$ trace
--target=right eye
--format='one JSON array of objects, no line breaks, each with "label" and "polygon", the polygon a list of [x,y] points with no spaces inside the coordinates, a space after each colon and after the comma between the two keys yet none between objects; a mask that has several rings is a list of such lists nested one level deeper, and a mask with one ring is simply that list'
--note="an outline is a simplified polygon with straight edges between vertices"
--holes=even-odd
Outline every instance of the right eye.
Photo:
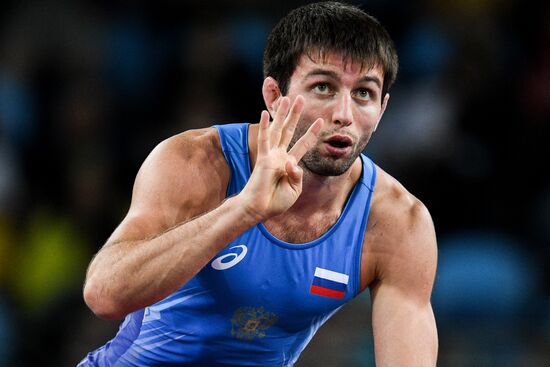
[{"label": "right eye", "polygon": [[313,91],[320,94],[325,94],[325,95],[330,93],[330,89],[328,84],[326,83],[318,83],[313,87]]}]

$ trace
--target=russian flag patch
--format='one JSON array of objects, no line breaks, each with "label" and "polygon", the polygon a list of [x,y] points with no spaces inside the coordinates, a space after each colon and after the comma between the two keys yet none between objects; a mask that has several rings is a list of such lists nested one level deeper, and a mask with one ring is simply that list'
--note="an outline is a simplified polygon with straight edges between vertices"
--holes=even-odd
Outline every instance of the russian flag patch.
[{"label": "russian flag patch", "polygon": [[310,293],[331,298],[342,299],[345,297],[349,276],[345,274],[318,267],[316,267],[313,280],[310,289]]}]

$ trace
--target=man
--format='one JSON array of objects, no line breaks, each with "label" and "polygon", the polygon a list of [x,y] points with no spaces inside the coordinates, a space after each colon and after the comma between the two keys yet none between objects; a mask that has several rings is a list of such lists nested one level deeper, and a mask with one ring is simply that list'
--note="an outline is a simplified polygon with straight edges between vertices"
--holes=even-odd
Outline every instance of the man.
[{"label": "man", "polygon": [[185,132],[160,143],[145,161],[136,178],[131,206],[128,214],[90,264],[84,291],[85,302],[98,316],[109,319],[126,317],[116,338],[84,359],[79,366],[292,366],[317,329],[344,303],[369,287],[372,294],[376,361],[378,366],[435,366],[437,351],[437,335],[430,299],[436,268],[436,244],[432,221],[425,207],[390,176],[361,154],[382,116],[389,99],[387,92],[397,73],[397,58],[391,38],[376,20],[353,6],[331,2],[307,5],[290,12],[272,31],[265,51],[263,95],[268,111],[262,111],[259,124],[236,124]]}]

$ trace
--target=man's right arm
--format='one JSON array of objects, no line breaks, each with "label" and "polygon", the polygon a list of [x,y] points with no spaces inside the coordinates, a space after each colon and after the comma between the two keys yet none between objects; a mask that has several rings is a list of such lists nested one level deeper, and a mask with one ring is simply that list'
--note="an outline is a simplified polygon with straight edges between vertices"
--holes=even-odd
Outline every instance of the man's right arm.
[{"label": "man's right arm", "polygon": [[247,184],[239,194],[222,202],[224,198],[229,173],[220,151],[218,139],[196,137],[193,133],[170,139],[155,149],[144,163],[137,176],[129,212],[126,217],[92,261],[88,269],[84,291],[84,297],[87,304],[98,316],[109,319],[118,319],[133,311],[150,305],[164,298],[186,283],[231,241],[259,222],[282,213],[292,206],[301,193],[303,173],[297,163],[317,139],[322,120],[315,121],[304,135],[287,151],[304,103],[303,97],[297,97],[290,108],[290,99],[283,97],[271,124],[267,112],[263,110],[258,131],[258,152],[253,172]]},{"label": "man's right arm", "polygon": [[223,201],[229,172],[219,149],[215,144],[212,130],[200,130],[186,133],[163,142],[153,151],[141,167],[135,181],[131,206],[128,214],[90,264],[84,289],[84,297],[87,304],[98,316],[109,319],[121,318],[128,313],[154,303],[171,293],[189,280],[228,243],[257,222],[258,218],[250,214],[239,196]]}]

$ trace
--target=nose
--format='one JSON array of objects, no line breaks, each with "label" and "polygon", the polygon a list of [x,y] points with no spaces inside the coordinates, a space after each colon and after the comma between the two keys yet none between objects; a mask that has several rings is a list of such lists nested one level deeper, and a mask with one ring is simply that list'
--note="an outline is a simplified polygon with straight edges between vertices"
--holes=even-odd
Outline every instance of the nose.
[{"label": "nose", "polygon": [[347,126],[351,124],[353,120],[352,105],[353,102],[352,97],[349,93],[339,93],[335,101],[336,104],[333,113],[333,123],[342,125],[343,126]]}]

